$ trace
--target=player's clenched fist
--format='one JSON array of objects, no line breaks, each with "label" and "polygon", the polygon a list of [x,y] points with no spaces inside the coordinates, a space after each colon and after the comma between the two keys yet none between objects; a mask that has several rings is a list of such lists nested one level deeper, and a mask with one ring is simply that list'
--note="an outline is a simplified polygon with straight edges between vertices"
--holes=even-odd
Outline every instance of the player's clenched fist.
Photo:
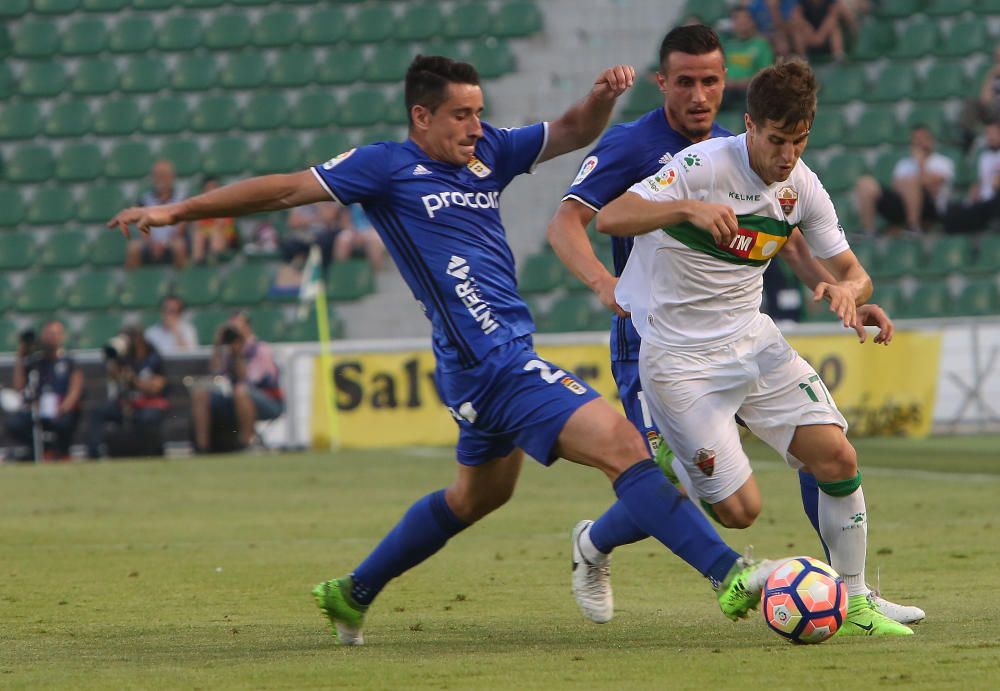
[{"label": "player's clenched fist", "polygon": [[635,76],[635,69],[629,65],[617,65],[602,72],[595,81],[594,88],[595,95],[614,100],[634,84]]},{"label": "player's clenched fist", "polygon": [[689,222],[711,234],[716,245],[721,246],[729,246],[738,234],[739,230],[737,218],[732,208],[726,205],[699,201],[691,201],[688,216]]},{"label": "player's clenched fist", "polygon": [[126,238],[130,237],[130,226],[134,225],[143,233],[148,234],[151,227],[172,225],[177,222],[171,205],[159,205],[161,206],[138,207],[132,207],[124,210],[115,215],[106,225],[109,228],[118,228]]}]

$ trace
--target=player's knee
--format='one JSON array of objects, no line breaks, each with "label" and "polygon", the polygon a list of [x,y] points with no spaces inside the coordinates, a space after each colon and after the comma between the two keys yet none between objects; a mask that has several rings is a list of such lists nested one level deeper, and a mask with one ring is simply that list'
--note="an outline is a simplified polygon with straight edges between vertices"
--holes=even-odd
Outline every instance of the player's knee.
[{"label": "player's knee", "polygon": [[513,489],[502,488],[487,494],[460,492],[449,493],[448,502],[450,507],[457,517],[467,524],[474,523],[501,507],[512,497]]},{"label": "player's knee", "polygon": [[713,506],[716,515],[723,526],[732,529],[744,529],[752,526],[760,512],[760,506],[737,504],[730,507],[720,503]]}]

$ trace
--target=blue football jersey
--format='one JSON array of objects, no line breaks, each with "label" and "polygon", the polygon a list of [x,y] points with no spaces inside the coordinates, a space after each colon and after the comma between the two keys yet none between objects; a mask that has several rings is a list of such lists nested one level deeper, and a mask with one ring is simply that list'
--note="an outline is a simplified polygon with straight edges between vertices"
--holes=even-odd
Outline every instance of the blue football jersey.
[{"label": "blue football jersey", "polygon": [[495,347],[535,331],[528,308],[517,291],[514,259],[498,212],[500,194],[516,175],[533,170],[548,138],[546,122],[514,129],[499,129],[483,122],[483,137],[477,142],[474,159],[461,166],[431,159],[413,141],[381,142],[354,149],[313,168],[313,172],[335,200],[343,204],[361,203],[419,304],[432,324],[434,352],[440,371],[455,371],[476,365]]},{"label": "blue football jersey", "polygon": [[[632,185],[655,173],[671,160],[673,155],[692,144],[690,140],[672,128],[667,120],[664,108],[660,107],[633,121],[616,125],[608,129],[584,160],[578,174],[563,199],[575,199],[596,211],[625,192]],[[617,361],[638,359],[640,339],[630,320],[612,315],[611,346],[611,360]],[[633,238],[613,237],[611,241],[615,275],[619,276],[624,269],[633,244]],[[714,123],[710,137],[732,136],[731,132]]]}]

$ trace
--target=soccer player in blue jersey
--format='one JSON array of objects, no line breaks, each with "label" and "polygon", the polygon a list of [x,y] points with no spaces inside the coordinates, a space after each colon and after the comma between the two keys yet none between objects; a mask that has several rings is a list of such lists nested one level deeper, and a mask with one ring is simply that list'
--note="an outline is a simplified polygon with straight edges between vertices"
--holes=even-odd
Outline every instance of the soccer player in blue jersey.
[{"label": "soccer player in blue jersey", "polygon": [[347,576],[323,582],[313,590],[318,604],[331,621],[340,644],[361,644],[363,619],[371,602],[389,581],[436,553],[453,536],[505,503],[512,494],[525,452],[546,466],[560,457],[603,471],[632,522],[674,551],[717,586],[719,606],[730,619],[741,617],[757,604],[762,583],[775,563],[748,563],[727,546],[695,506],[685,500],[659,470],[635,428],[582,380],[533,352],[533,321],[516,288],[514,260],[499,215],[499,195],[514,176],[532,171],[538,163],[590,144],[606,125],[616,98],[633,84],[633,68],[619,65],[602,72],[586,97],[552,122],[502,130],[480,120],[484,99],[474,67],[442,57],[417,57],[407,71],[405,97],[410,120],[409,138],[404,142],[381,142],[354,149],[301,173],[252,178],[167,206],[126,209],[108,222],[127,235],[130,224],[143,230],[184,220],[241,215],[334,199],[344,204],[361,203],[432,326],[436,388],[459,426],[457,479],[452,484],[417,501],[367,558]]},{"label": "soccer player in blue jersey", "polygon": [[[563,262],[586,284],[613,313],[610,343],[612,370],[626,415],[643,435],[662,470],[677,483],[687,484],[683,466],[674,459],[645,407],[639,379],[639,336],[624,310],[615,302],[615,287],[634,243],[632,237],[612,237],[614,276],[597,259],[585,230],[598,211],[633,185],[660,170],[677,152],[699,141],[733,134],[714,122],[723,94],[725,79],[725,57],[717,34],[705,25],[676,27],[665,36],[660,48],[660,71],[657,78],[665,104],[633,121],[611,127],[585,159],[548,228],[548,238]],[[573,591],[584,615],[598,623],[609,621],[613,614],[613,601],[608,564],[610,553],[617,546],[632,543],[645,537],[617,504],[595,522],[581,521],[573,531]],[[812,256],[801,233],[796,229],[780,253],[803,283],[813,288],[820,282],[835,282],[827,270]],[[876,304],[861,306],[854,327],[863,343],[866,325],[879,327],[876,343],[888,343],[892,336],[893,324]],[[700,227],[735,227],[736,219],[730,210],[720,205],[701,205],[692,210],[700,216],[691,220]],[[812,473],[799,472],[803,509],[819,534],[818,487]],[[921,609],[902,606],[877,598],[885,614],[905,623],[924,618]],[[706,510],[726,527],[746,527],[753,521],[754,515],[716,515],[706,504]]]}]

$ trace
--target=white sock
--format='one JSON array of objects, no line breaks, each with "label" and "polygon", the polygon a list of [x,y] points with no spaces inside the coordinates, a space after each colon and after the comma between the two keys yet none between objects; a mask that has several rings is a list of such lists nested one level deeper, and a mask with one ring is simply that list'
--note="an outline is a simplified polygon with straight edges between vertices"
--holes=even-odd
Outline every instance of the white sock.
[{"label": "white sock", "polygon": [[593,565],[600,564],[607,560],[608,555],[598,550],[592,542],[590,538],[590,525],[579,535],[578,544],[582,555],[587,562]]},{"label": "white sock", "polygon": [[863,491],[860,485],[852,494],[841,497],[831,496],[820,490],[818,506],[820,533],[830,552],[831,565],[843,578],[848,590],[848,595],[866,594],[869,590],[865,584],[865,566],[867,543],[867,514]]}]

